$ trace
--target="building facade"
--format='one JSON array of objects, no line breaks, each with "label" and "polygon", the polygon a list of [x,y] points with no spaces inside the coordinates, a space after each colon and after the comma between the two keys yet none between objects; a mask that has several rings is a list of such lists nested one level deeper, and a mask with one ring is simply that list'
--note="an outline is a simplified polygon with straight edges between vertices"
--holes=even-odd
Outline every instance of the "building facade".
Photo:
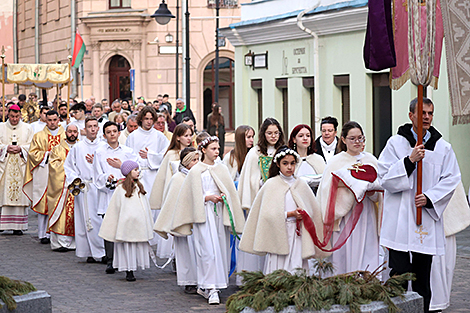
[{"label": "building facade", "polygon": [[[337,117],[340,125],[350,120],[357,121],[363,126],[367,140],[366,150],[378,156],[388,138],[396,132],[399,126],[408,122],[408,107],[410,100],[417,96],[417,88],[408,81],[399,91],[392,91],[389,86],[389,71],[375,72],[365,69],[362,55],[367,19],[367,0],[337,1],[325,1],[314,11],[308,9],[313,3],[300,0],[262,0],[242,5],[242,20],[220,30],[235,47],[235,124],[259,125],[265,117],[276,117],[288,134],[296,124],[304,123],[312,126],[318,137],[320,133],[319,123],[322,117],[330,115]],[[470,125],[452,125],[451,107],[449,100],[445,52],[443,51],[438,90],[427,89],[427,94],[435,103],[434,125],[453,146],[458,158],[465,187],[470,188],[470,162],[467,157],[470,147],[464,141],[470,130]],[[304,11],[308,13],[301,19],[304,26],[318,36],[317,45],[311,34],[301,29],[298,19],[299,13]]]},{"label": "building facade", "polygon": [[[147,100],[154,100],[158,94],[170,94],[170,102],[174,103],[176,98],[176,17],[166,25],[159,25],[150,17],[160,5],[160,0],[15,0],[18,12],[18,20],[16,32],[18,36],[18,63],[46,63],[67,62],[76,28],[80,33],[87,48],[83,63],[83,70],[73,73],[75,78],[71,94],[79,99],[86,98],[92,95],[99,99],[105,98],[111,101],[117,98],[131,98],[129,69],[135,69],[135,87],[134,98],[142,96]],[[204,117],[209,113],[214,93],[213,61],[215,57],[215,5],[213,0],[196,0],[188,2],[190,17],[189,27],[190,51],[190,86],[191,108],[196,115],[198,128],[202,130]],[[219,102],[222,106],[228,127],[233,127],[234,82],[233,77],[234,47],[227,42],[220,49],[220,91]],[[184,78],[182,68],[184,60],[181,53],[183,49],[184,6],[185,0],[172,0],[167,3],[170,11],[175,16],[179,5],[179,80],[178,97],[185,98]],[[225,0],[220,2],[220,28],[240,20],[240,3],[235,0]],[[53,97],[56,92],[50,91]],[[63,98],[65,90],[61,90]]]},{"label": "building facade", "polygon": [[[14,62],[14,50],[13,29],[14,19],[13,4],[13,0],[5,0],[0,2],[0,52],[3,45],[5,52],[5,63],[9,63]],[[5,95],[13,95],[14,91],[14,86],[10,85],[5,85]]]}]

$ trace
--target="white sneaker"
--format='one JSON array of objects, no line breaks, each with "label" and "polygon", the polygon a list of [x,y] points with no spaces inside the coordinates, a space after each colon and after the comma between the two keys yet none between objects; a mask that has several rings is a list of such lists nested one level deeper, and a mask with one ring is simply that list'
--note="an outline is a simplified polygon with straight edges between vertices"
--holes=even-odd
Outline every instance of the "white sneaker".
[{"label": "white sneaker", "polygon": [[197,289],[197,294],[201,295],[202,296],[206,299],[210,298],[209,297],[209,290],[203,289],[199,287]]},{"label": "white sneaker", "polygon": [[218,296],[219,291],[215,289],[211,289],[209,294],[208,303],[211,305],[216,305],[220,304],[219,294]]}]

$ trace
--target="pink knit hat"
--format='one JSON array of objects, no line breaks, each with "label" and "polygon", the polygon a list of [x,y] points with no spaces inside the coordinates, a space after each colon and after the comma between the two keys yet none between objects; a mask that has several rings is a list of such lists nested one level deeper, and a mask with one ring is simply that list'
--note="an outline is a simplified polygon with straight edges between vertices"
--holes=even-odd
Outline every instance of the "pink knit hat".
[{"label": "pink knit hat", "polygon": [[127,160],[123,162],[121,166],[121,173],[125,176],[126,176],[134,169],[139,167],[139,164],[136,162],[131,160]]}]

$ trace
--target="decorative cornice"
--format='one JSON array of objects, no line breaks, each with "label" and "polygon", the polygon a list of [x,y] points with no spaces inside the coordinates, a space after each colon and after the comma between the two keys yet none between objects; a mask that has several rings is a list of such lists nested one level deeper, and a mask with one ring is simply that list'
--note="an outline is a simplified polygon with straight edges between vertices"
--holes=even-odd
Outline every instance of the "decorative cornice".
[{"label": "decorative cornice", "polygon": [[[297,28],[297,20],[294,16],[289,18],[235,27],[228,27],[220,30],[223,35],[228,39],[233,46],[253,45],[291,40],[311,38],[311,36]],[[302,21],[305,27],[313,30],[320,36],[349,32],[360,31],[366,30],[368,7],[360,7],[309,15],[304,17]]]}]

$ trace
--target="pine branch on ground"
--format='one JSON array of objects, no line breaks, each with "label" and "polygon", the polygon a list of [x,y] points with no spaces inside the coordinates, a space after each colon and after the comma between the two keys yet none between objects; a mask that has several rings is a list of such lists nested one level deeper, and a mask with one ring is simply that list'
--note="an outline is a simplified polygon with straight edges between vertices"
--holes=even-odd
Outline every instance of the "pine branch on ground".
[{"label": "pine branch on ground", "polygon": [[240,291],[230,296],[226,304],[227,312],[232,313],[240,312],[246,307],[250,307],[257,311],[264,310],[272,306],[275,312],[279,312],[287,306],[294,305],[298,311],[307,310],[329,310],[333,304],[349,305],[351,313],[360,312],[360,305],[369,303],[373,301],[381,301],[388,305],[389,313],[394,313],[399,310],[391,298],[398,296],[402,297],[405,292],[403,286],[406,281],[415,279],[413,274],[408,273],[391,277],[385,284],[376,277],[382,271],[383,264],[373,272],[365,271],[358,271],[325,278],[320,278],[333,266],[324,260],[317,261],[316,271],[318,275],[309,276],[305,269],[298,269],[294,275],[284,270],[277,270],[272,273],[265,275],[260,272],[242,272],[237,274],[242,276],[243,285]]},{"label": "pine branch on ground", "polygon": [[[0,298],[7,306],[8,310],[12,310],[16,309],[17,305],[15,300],[14,300],[13,296],[23,295],[36,290],[36,289],[31,283],[15,280],[13,280],[3,276],[0,276]],[[0,305],[0,308],[2,308],[2,305]]]}]

